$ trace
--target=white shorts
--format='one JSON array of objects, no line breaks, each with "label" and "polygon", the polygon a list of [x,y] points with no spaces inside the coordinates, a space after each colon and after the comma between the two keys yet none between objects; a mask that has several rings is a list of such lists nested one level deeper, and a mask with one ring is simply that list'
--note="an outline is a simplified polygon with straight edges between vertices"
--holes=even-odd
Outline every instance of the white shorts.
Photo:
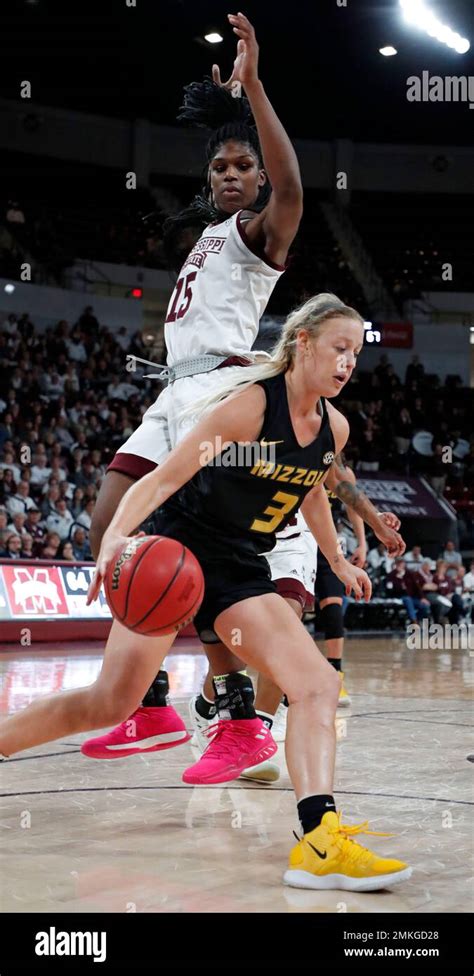
[{"label": "white shorts", "polygon": [[272,580],[276,581],[278,593],[282,596],[295,599],[303,608],[313,606],[314,602],[317,556],[317,543],[310,531],[306,527],[298,536],[287,538],[277,538],[277,543],[271,552],[265,554],[270,567]]},{"label": "white shorts", "polygon": [[[176,380],[161,392],[154,403],[146,412],[140,425],[120,448],[109,468],[138,478],[152,470],[154,466],[161,464],[170,452],[197,423],[199,415],[189,413],[183,418],[183,411],[198,400],[211,394],[235,376],[243,376],[243,366],[230,366]],[[132,461],[133,456],[138,463],[141,458],[145,463],[141,465]]]}]

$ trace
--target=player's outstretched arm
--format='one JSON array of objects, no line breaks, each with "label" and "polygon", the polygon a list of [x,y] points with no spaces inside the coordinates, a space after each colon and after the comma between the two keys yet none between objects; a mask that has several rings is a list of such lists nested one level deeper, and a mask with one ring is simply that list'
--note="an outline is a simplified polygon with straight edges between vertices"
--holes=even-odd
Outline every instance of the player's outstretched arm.
[{"label": "player's outstretched arm", "polygon": [[[354,596],[358,601],[362,596],[367,602],[371,595],[371,582],[365,571],[348,562],[344,557],[340,549],[329,503],[324,486],[322,482],[309,492],[301,508],[302,513],[323,554],[327,559],[334,573],[345,584],[347,596],[354,590]],[[346,418],[331,404],[327,403],[330,422],[335,444],[336,455],[342,451],[347,441],[349,433],[349,425]]]},{"label": "player's outstretched arm", "polygon": [[103,537],[97,563],[96,575],[89,592],[88,602],[92,602],[97,596],[108,565],[118,550],[125,544],[129,535],[135,528],[190,480],[199,469],[207,464],[233,442],[252,442],[257,440],[263,423],[266,403],[266,397],[263,388],[255,385],[233,394],[209,412],[167,457],[163,464],[135,483],[122,498],[114,516]]},{"label": "player's outstretched arm", "polygon": [[[245,229],[246,235],[252,242],[261,246],[268,258],[276,263],[283,264],[286,260],[288,249],[297,231],[302,214],[303,192],[298,160],[290,139],[274,110],[265,92],[261,81],[258,76],[258,47],[253,26],[243,14],[229,15],[229,21],[239,39],[233,73],[225,86],[231,88],[237,82],[241,83],[248,98],[256,125],[263,156],[264,166],[272,188],[272,194],[268,205],[258,216],[247,222]],[[213,65],[213,80],[218,84],[222,84],[218,65]]]},{"label": "player's outstretched arm", "polygon": [[371,501],[358,485],[356,478],[352,470],[337,457],[330,470],[326,481],[327,485],[346,506],[348,510],[351,509],[358,515],[371,527],[379,540],[387,547],[388,553],[391,557],[402,555],[406,547],[405,543],[398,531],[401,521],[392,513],[378,513]]},{"label": "player's outstretched arm", "polygon": [[348,562],[343,555],[340,549],[329,503],[325,490],[321,484],[312,490],[306,498],[301,509],[303,515],[323,554],[326,558],[335,574],[345,585],[347,596],[353,590],[356,601],[363,597],[367,602],[371,595],[371,582],[365,571]]}]

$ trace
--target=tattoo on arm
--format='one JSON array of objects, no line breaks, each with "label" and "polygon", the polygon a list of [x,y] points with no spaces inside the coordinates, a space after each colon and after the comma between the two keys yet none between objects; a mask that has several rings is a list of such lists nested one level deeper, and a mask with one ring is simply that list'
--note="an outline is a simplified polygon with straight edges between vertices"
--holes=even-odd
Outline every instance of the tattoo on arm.
[{"label": "tattoo on arm", "polygon": [[368,497],[358,486],[353,484],[348,481],[339,481],[333,491],[342,503],[343,502],[347,507],[352,508],[367,524],[372,525],[374,521],[378,519],[377,511]]}]

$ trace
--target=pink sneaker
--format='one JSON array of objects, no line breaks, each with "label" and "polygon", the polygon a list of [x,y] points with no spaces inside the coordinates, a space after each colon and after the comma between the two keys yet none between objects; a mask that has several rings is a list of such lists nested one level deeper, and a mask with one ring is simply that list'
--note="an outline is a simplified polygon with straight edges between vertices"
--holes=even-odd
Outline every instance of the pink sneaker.
[{"label": "pink sneaker", "polygon": [[96,759],[112,759],[121,758],[140,753],[146,753],[171,748],[188,741],[191,737],[180,717],[172,706],[162,707],[140,707],[125,721],[104,735],[90,739],[82,744],[81,751],[86,756]]},{"label": "pink sneaker", "polygon": [[222,720],[210,726],[206,733],[210,742],[199,761],[185,771],[182,778],[184,782],[194,784],[204,784],[225,782],[239,777],[241,773],[249,767],[268,759],[275,754],[278,748],[269,730],[259,718],[248,720]]}]

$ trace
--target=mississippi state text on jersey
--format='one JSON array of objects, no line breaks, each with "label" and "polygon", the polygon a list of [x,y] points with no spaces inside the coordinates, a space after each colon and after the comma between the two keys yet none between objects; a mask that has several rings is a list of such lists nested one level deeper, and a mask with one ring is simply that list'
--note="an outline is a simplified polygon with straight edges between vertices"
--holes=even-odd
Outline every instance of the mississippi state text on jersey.
[{"label": "mississippi state text on jersey", "polygon": [[165,323],[165,340],[168,353],[167,362],[171,366],[180,360],[208,354],[222,355],[248,353],[256,339],[260,320],[276,283],[285,269],[253,250],[245,235],[245,225],[255,214],[251,211],[240,211],[226,220],[207,227],[191,251],[182,268],[169,303]]}]

